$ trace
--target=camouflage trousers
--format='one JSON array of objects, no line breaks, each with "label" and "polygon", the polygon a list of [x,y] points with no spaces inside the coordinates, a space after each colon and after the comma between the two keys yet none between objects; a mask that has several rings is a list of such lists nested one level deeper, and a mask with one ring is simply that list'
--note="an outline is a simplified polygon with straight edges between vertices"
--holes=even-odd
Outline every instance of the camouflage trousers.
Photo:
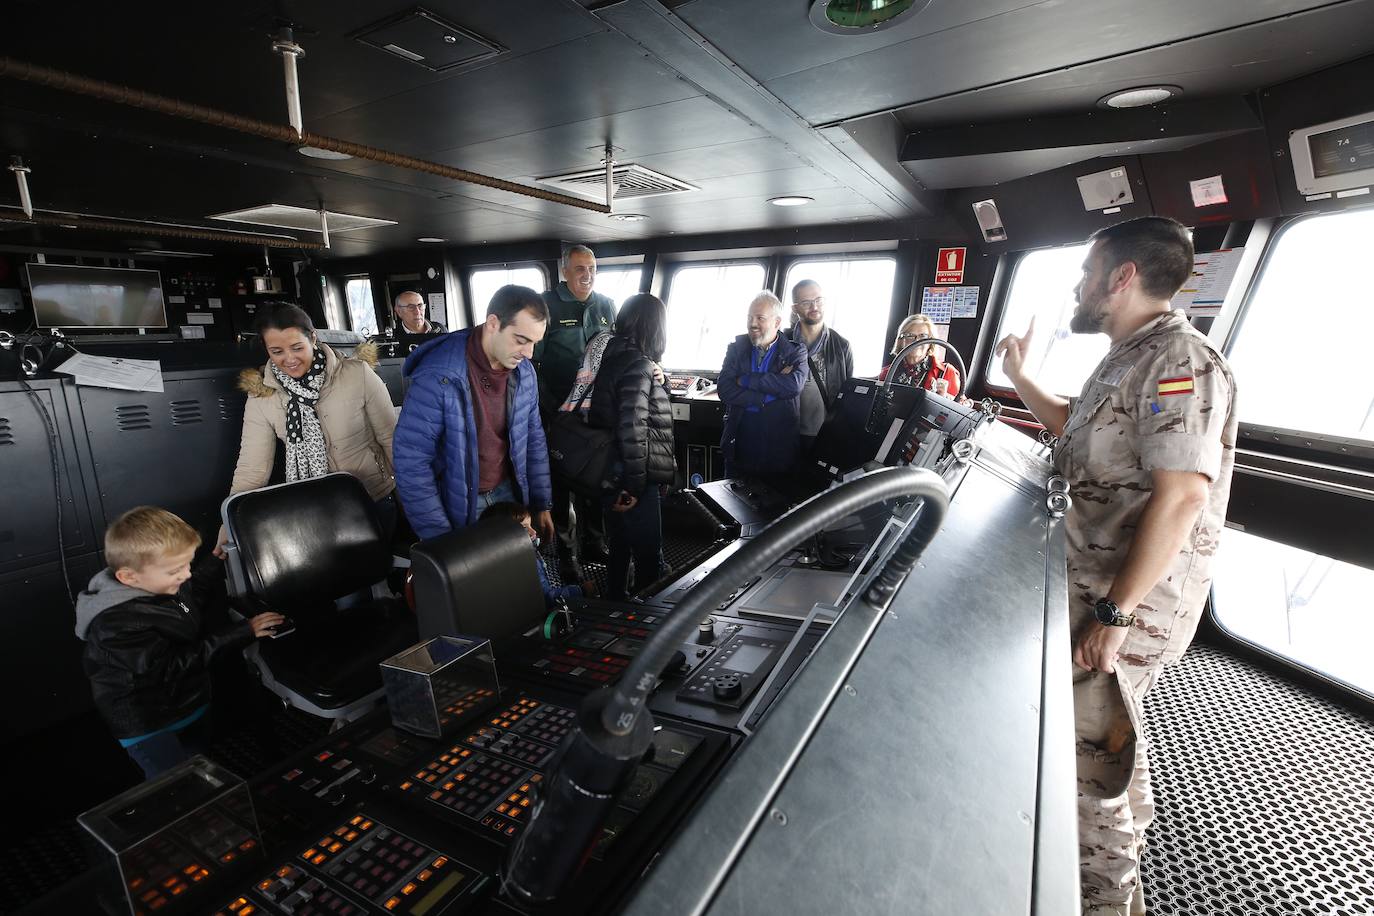
[{"label": "camouflage trousers", "polygon": [[1146,742],[1142,726],[1143,698],[1156,681],[1163,665],[1136,667],[1118,661],[1115,675],[1074,668],[1073,689],[1075,707],[1080,883],[1083,906],[1129,903],[1139,878],[1138,868],[1146,831],[1155,816],[1149,777]]}]

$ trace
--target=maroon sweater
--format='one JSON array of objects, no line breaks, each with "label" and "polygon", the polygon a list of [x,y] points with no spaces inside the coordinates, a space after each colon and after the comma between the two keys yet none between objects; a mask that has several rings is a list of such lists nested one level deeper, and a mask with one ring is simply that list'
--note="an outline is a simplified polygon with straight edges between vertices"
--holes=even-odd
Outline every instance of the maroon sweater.
[{"label": "maroon sweater", "polygon": [[467,346],[468,373],[477,437],[479,461],[479,491],[483,493],[491,491],[513,475],[510,462],[507,417],[507,384],[510,374],[509,368],[492,369],[481,343],[484,327],[479,325],[470,333]]}]

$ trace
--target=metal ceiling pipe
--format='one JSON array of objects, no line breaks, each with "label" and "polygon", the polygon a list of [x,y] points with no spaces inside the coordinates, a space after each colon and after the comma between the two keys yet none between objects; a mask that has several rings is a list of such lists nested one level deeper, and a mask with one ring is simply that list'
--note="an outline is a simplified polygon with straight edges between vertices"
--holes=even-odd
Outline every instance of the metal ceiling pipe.
[{"label": "metal ceiling pipe", "polygon": [[0,222],[23,225],[34,224],[66,229],[80,229],[138,234],[160,237],[203,240],[298,250],[324,250],[326,246],[317,242],[304,241],[286,237],[268,236],[180,226],[173,226],[98,218],[90,218],[72,214],[35,213],[30,217],[21,217],[0,211]]},{"label": "metal ceiling pipe", "polygon": [[297,135],[294,128],[239,115],[6,57],[0,55],[0,75],[60,90],[239,132],[294,146],[304,145],[441,177],[604,214],[611,212],[607,205],[402,154],[304,131]]},{"label": "metal ceiling pipe", "polygon": [[22,210],[27,216],[32,217],[34,211],[27,181],[27,175],[31,170],[23,164],[21,157],[13,156],[8,168],[15,176]]},{"label": "metal ceiling pipe", "polygon": [[273,50],[281,55],[283,60],[289,122],[295,130],[298,137],[303,133],[303,122],[297,66],[297,58],[305,56],[304,48],[294,42],[292,30],[288,27],[283,27],[272,46]]}]

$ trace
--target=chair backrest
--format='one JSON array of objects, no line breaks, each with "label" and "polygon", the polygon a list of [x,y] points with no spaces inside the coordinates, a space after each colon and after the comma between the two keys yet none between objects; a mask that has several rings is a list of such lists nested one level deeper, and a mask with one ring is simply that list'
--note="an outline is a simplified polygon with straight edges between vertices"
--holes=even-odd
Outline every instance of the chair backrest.
[{"label": "chair backrest", "polygon": [[509,518],[490,518],[412,547],[410,558],[420,639],[427,639],[437,635],[469,635],[493,638],[517,635],[538,624],[547,613],[536,567],[537,559],[525,529]]},{"label": "chair backrest", "polygon": [[385,578],[391,566],[391,551],[373,502],[362,482],[348,473],[333,473],[325,476],[267,487],[230,496],[221,510],[246,589],[270,605],[287,611],[296,602],[331,600],[365,589]]}]

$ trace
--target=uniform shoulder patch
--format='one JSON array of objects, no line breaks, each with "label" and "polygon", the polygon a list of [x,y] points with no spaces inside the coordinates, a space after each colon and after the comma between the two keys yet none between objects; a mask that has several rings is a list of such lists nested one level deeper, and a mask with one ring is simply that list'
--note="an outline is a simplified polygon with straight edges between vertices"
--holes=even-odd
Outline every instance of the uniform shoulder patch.
[{"label": "uniform shoulder patch", "polygon": [[1157,395],[1161,397],[1172,395],[1185,395],[1194,393],[1194,380],[1193,376],[1160,379],[1157,384]]}]

